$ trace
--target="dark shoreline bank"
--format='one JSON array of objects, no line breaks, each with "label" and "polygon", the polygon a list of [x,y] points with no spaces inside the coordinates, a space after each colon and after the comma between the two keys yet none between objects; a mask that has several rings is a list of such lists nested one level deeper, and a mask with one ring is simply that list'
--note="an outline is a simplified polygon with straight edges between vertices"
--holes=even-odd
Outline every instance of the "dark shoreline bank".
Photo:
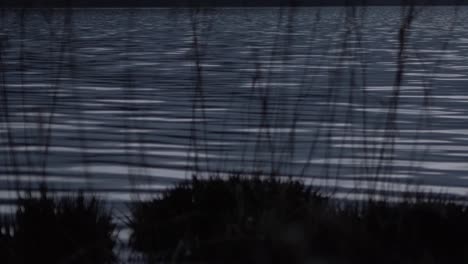
[{"label": "dark shoreline bank", "polygon": [[[14,218],[4,218],[1,224],[0,255],[7,263],[28,263],[16,257],[27,256],[32,260],[59,263],[63,258],[56,250],[58,245],[69,248],[61,251],[70,253],[78,249],[83,251],[82,258],[77,257],[77,264],[86,259],[87,263],[151,263],[170,261],[177,263],[309,263],[318,259],[337,263],[462,263],[468,259],[468,246],[468,203],[459,203],[448,196],[426,193],[407,193],[401,202],[379,201],[371,200],[349,203],[338,203],[317,189],[305,185],[299,181],[270,178],[244,177],[238,175],[225,179],[215,178],[191,180],[179,183],[146,201],[135,201],[129,205],[130,213],[124,217],[131,234],[128,247],[133,253],[129,260],[120,260],[116,257],[117,231],[112,215],[117,218],[115,210],[110,212],[94,196],[73,195],[60,199],[44,189],[40,197],[25,196],[17,201],[18,209]],[[82,247],[90,242],[84,241],[105,241],[94,248]],[[82,241],[74,244],[66,241]],[[133,256],[139,262],[132,262]]]}]

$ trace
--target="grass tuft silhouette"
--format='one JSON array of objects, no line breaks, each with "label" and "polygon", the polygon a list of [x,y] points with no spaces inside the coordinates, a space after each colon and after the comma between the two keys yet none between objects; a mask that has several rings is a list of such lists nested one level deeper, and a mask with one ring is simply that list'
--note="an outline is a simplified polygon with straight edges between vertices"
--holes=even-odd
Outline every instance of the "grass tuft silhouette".
[{"label": "grass tuft silhouette", "polygon": [[224,179],[219,178],[197,179],[183,182],[165,191],[153,200],[136,202],[131,209],[128,225],[131,229],[130,246],[145,256],[147,263],[162,263],[166,261],[173,263],[313,263],[320,260],[326,263],[465,263],[468,259],[468,228],[466,224],[468,220],[467,205],[446,196],[424,193],[407,193],[400,202],[385,200],[369,200],[362,202],[340,201],[329,198],[312,188],[292,179],[280,180],[276,178],[244,177],[237,175]]},{"label": "grass tuft silhouette", "polygon": [[18,207],[13,221],[8,223],[4,222],[2,226],[9,227],[10,235],[3,233],[0,237],[2,260],[7,259],[7,263],[85,263],[116,263],[117,260],[113,250],[116,243],[115,236],[116,225],[112,222],[112,213],[105,209],[101,201],[95,197],[85,197],[82,192],[77,195],[60,198],[54,196],[44,187],[40,193],[39,197],[34,197],[30,192],[24,197],[19,198],[17,203]]}]

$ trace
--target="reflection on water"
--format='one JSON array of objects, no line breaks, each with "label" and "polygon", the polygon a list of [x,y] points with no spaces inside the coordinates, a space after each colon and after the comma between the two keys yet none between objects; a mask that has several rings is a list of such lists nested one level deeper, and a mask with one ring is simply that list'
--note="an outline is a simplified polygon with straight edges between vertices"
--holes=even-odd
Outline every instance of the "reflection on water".
[{"label": "reflection on water", "polygon": [[133,190],[155,190],[196,173],[226,173],[230,171],[253,171],[305,177],[307,182],[323,186],[333,186],[342,197],[358,190],[402,190],[408,181],[419,183],[431,190],[463,194],[468,186],[465,154],[468,149],[467,96],[465,89],[468,49],[465,24],[467,8],[425,7],[415,11],[415,21],[409,21],[410,11],[395,7],[372,7],[368,8],[302,8],[281,10],[276,8],[193,10],[152,9],[138,10],[115,9],[48,10],[6,11],[2,14],[1,51],[1,154],[0,199],[13,198],[17,186],[35,186],[44,179],[59,190],[82,188],[91,189],[113,200],[126,200]]}]

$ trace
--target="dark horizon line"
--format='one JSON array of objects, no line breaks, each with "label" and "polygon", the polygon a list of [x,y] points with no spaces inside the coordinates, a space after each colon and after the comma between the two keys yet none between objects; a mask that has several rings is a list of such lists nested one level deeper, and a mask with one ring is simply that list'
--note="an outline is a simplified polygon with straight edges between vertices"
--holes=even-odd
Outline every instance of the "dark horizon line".
[{"label": "dark horizon line", "polygon": [[76,7],[166,7],[281,7],[292,6],[305,7],[309,6],[313,7],[326,6],[403,6],[401,5],[443,6],[468,5],[468,0],[249,0],[159,0],[0,0],[0,7],[25,8],[33,8]]}]

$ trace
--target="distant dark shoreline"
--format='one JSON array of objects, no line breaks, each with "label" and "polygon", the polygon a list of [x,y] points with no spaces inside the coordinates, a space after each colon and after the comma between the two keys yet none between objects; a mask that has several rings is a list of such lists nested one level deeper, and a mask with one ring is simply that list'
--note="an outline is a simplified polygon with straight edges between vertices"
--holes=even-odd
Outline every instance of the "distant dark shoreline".
[{"label": "distant dark shoreline", "polygon": [[328,6],[397,6],[406,5],[441,6],[468,5],[468,0],[315,0],[253,0],[249,1],[245,0],[160,0],[162,1],[153,0],[86,0],[0,0],[0,7],[22,8],[73,7],[86,7],[93,8],[116,7],[210,7],[264,7],[297,6],[301,7]]}]

